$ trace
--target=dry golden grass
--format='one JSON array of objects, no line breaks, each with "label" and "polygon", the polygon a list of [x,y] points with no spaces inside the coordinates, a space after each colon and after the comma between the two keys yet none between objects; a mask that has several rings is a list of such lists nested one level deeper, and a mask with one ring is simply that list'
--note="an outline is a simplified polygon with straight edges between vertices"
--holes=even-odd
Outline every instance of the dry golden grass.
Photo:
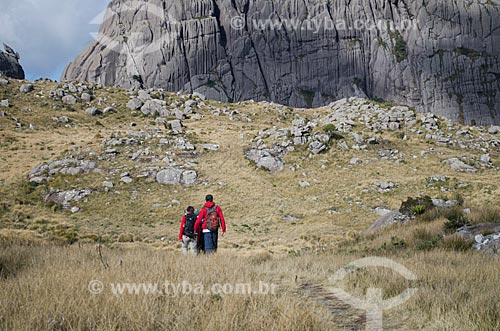
[{"label": "dry golden grass", "polygon": [[[498,210],[482,206],[498,205],[500,174],[494,169],[483,169],[475,174],[458,173],[442,165],[442,160],[459,155],[478,157],[480,153],[432,145],[412,133],[406,142],[393,133],[379,135],[382,145],[372,146],[366,151],[344,151],[336,148],[310,159],[303,148],[286,156],[287,169],[276,175],[257,169],[242,154],[259,130],[275,126],[288,127],[295,116],[312,117],[313,113],[328,114],[328,109],[294,110],[288,115],[280,115],[268,105],[249,103],[231,106],[248,115],[253,122],[232,121],[226,116],[214,116],[206,109],[199,111],[206,117],[200,121],[184,120],[190,140],[220,144],[220,152],[201,153],[196,170],[204,184],[186,187],[163,186],[138,179],[129,185],[119,183],[119,178],[111,178],[120,194],[103,192],[101,183],[107,175],[55,176],[48,184],[35,187],[26,184],[30,168],[46,160],[62,158],[74,145],[102,152],[102,141],[117,132],[127,132],[131,121],[137,122],[136,131],[152,126],[152,119],[133,114],[126,108],[127,94],[117,89],[97,90],[94,97],[108,98],[100,108],[116,103],[117,114],[94,118],[83,114],[86,105],[79,103],[70,110],[60,103],[46,98],[56,84],[37,83],[35,93],[21,96],[17,91],[19,83],[12,80],[10,85],[0,88],[0,99],[9,98],[14,106],[7,110],[9,117],[0,117],[0,306],[0,329],[5,330],[228,330],[347,330],[365,327],[363,314],[324,294],[330,276],[343,265],[364,256],[385,256],[398,261],[418,275],[418,281],[410,282],[385,269],[355,272],[344,286],[361,297],[370,286],[384,288],[387,297],[397,294],[409,286],[419,287],[418,294],[406,304],[384,315],[385,330],[500,330],[498,276],[499,260],[467,250],[467,244],[444,230],[445,218],[390,227],[367,237],[363,232],[379,216],[371,209],[379,206],[395,209],[409,196],[427,195],[450,199],[459,194],[472,209],[471,221],[497,220]],[[263,281],[278,284],[279,290],[275,296],[186,296],[175,298],[163,295],[136,295],[117,297],[107,292],[96,297],[87,290],[89,280],[99,279],[107,286],[119,282],[203,281],[207,284]],[[200,208],[206,193],[212,193],[225,212],[228,224],[228,236],[220,242],[219,256],[185,259],[179,255],[178,226],[184,209],[188,204]],[[73,214],[45,204],[41,197],[50,189],[91,188],[98,191],[79,204],[81,212]],[[378,149],[396,148],[407,156],[399,161],[380,159]],[[379,193],[372,184],[379,180],[398,182],[397,188],[389,193]],[[111,268],[104,269],[96,250],[96,240],[104,243],[104,257]],[[50,117],[67,116],[73,120],[71,129],[53,122]],[[116,163],[132,173],[137,164],[119,156]],[[430,184],[427,179],[435,174],[450,177],[450,182]],[[34,123],[35,129],[17,128],[9,116],[14,116],[24,124]],[[349,165],[351,157],[362,158],[362,165]],[[282,221],[287,214],[297,217],[297,222]],[[111,162],[99,161],[104,169],[116,166]],[[302,188],[297,184],[304,179],[310,182],[310,187]],[[458,182],[469,182],[469,187],[456,189]],[[431,147],[435,150],[423,157],[419,153]],[[133,238],[132,243],[119,243],[120,238]],[[492,153],[493,164],[498,165],[498,153]],[[180,205],[169,203],[174,199],[180,200]],[[216,107],[228,106],[206,101]]]}]

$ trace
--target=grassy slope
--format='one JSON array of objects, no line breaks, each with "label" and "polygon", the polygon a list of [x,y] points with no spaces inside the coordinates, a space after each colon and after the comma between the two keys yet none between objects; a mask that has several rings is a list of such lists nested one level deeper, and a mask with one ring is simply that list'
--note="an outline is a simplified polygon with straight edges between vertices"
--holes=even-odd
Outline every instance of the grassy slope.
[{"label": "grassy slope", "polygon": [[[220,143],[221,151],[205,153],[197,160],[200,179],[208,184],[189,187],[174,187],[136,180],[130,186],[118,182],[119,178],[110,177],[120,194],[104,193],[100,187],[105,175],[57,176],[45,187],[32,188],[26,185],[26,177],[32,167],[45,160],[60,158],[76,145],[102,152],[102,141],[116,131],[126,132],[130,121],[138,123],[136,130],[151,126],[151,118],[135,115],[126,109],[127,96],[123,91],[112,89],[96,91],[94,97],[108,98],[104,105],[117,104],[118,113],[96,118],[84,114],[85,105],[78,103],[71,112],[60,103],[46,98],[56,84],[36,83],[36,91],[28,95],[18,93],[18,83],[12,81],[7,87],[0,87],[0,99],[9,98],[14,106],[6,111],[27,126],[32,122],[36,129],[17,129],[10,117],[0,117],[0,178],[2,255],[0,261],[7,275],[0,283],[2,293],[0,323],[1,329],[92,329],[155,330],[163,328],[174,330],[190,327],[211,329],[284,330],[339,329],[364,322],[361,315],[350,310],[331,316],[323,301],[301,289],[304,284],[312,283],[326,286],[328,277],[344,264],[359,257],[373,255],[392,257],[417,273],[419,292],[408,304],[385,315],[386,329],[469,330],[493,330],[498,328],[497,260],[474,253],[452,251],[439,247],[430,251],[416,250],[421,236],[414,235],[419,231],[441,233],[443,220],[387,229],[374,236],[363,236],[363,232],[378,216],[369,209],[378,206],[397,208],[406,197],[423,194],[450,199],[459,192],[471,208],[497,203],[500,195],[499,175],[494,169],[485,169],[476,174],[457,173],[442,165],[441,160],[459,155],[479,155],[468,151],[430,145],[419,137],[411,135],[409,141],[400,140],[394,133],[384,134],[385,146],[372,147],[367,151],[343,151],[334,147],[327,153],[310,159],[302,149],[286,156],[287,165],[295,164],[301,167],[296,171],[287,170],[274,175],[256,168],[243,157],[243,150],[250,146],[249,138],[274,125],[290,127],[291,117],[283,118],[268,104],[230,105],[249,115],[253,122],[230,121],[227,116],[212,116],[208,110],[199,110],[206,117],[201,121],[185,121],[189,135],[198,141]],[[93,297],[85,290],[89,279],[100,279],[105,282],[198,279],[200,273],[206,275],[208,284],[217,276],[228,282],[259,281],[277,282],[280,289],[278,296],[203,298],[216,301],[217,312],[213,316],[191,296],[184,300],[160,296],[117,299],[109,295]],[[228,237],[221,242],[222,254],[212,260],[201,259],[184,261],[178,254],[177,231],[183,208],[191,203],[199,207],[206,193],[212,193],[224,209],[229,225]],[[49,188],[95,188],[101,190],[79,205],[83,210],[75,214],[59,211],[44,204],[40,196]],[[389,295],[397,294],[409,284],[387,272],[379,277],[357,272],[346,285],[361,294],[366,287],[382,286]],[[25,246],[37,237],[61,243],[76,237],[84,244],[100,237],[116,248],[104,250],[112,268],[104,271],[92,245],[57,247],[40,243],[33,247]],[[470,187],[443,193],[439,185],[428,185],[426,178],[436,174],[450,176],[450,188],[457,182],[468,182]],[[403,163],[377,158],[378,148],[397,148],[407,155]],[[398,188],[390,193],[378,193],[372,185],[378,179],[398,182]],[[50,120],[54,116],[69,116],[74,122],[70,129]],[[117,244],[118,236],[130,233],[135,237],[135,243]],[[318,109],[305,112],[297,110],[296,115],[311,117],[313,112],[327,115],[328,109]],[[133,172],[136,165],[120,157],[118,164]],[[194,303],[196,308],[194,321],[187,317],[186,309]],[[297,222],[282,222],[285,215],[301,216]],[[353,156],[365,160],[361,165],[348,165]],[[311,187],[301,189],[297,183],[303,179],[312,183]],[[420,151],[434,147],[436,151],[421,158]],[[182,202],[180,206],[167,207],[173,198]],[[395,245],[400,240],[406,241],[406,248]],[[112,162],[101,162],[102,167],[113,167]],[[492,155],[494,164],[498,165],[498,155]],[[337,210],[339,214],[329,215],[328,210]],[[160,201],[163,207],[151,207]],[[43,90],[44,97],[34,97]]]}]

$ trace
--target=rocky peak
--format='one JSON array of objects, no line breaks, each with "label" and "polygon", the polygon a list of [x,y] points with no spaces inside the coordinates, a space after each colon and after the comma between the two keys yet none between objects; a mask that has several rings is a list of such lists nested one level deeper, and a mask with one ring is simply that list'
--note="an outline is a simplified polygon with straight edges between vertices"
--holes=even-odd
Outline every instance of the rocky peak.
[{"label": "rocky peak", "polygon": [[345,97],[366,97],[407,104],[424,113],[432,112],[466,124],[500,124],[500,6],[493,1],[461,0],[409,0],[392,1],[370,0],[312,1],[286,0],[277,2],[264,0],[216,0],[164,1],[112,0],[97,39],[66,68],[61,79],[98,82],[107,85],[158,87],[171,91],[199,92],[212,99],[236,102],[242,100],[266,100],[297,107],[317,107]]},{"label": "rocky peak", "polygon": [[6,51],[0,50],[0,76],[4,76],[17,79],[25,79],[25,74],[23,68],[19,63],[20,55],[9,46],[4,43],[3,45]]}]

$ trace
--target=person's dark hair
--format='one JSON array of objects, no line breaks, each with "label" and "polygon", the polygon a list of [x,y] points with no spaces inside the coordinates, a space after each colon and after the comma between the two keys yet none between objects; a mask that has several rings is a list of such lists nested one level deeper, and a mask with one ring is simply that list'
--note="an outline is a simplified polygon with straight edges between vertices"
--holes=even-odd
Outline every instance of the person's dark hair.
[{"label": "person's dark hair", "polygon": [[208,202],[213,202],[213,197],[210,193],[209,195],[207,195],[205,199],[207,203]]},{"label": "person's dark hair", "polygon": [[193,213],[194,211],[194,207],[190,206],[187,208],[187,212]]}]

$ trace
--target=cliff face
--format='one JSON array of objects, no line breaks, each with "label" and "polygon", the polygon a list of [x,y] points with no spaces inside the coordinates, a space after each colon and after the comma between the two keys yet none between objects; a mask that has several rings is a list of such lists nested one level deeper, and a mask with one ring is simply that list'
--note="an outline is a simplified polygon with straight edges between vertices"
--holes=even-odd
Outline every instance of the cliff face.
[{"label": "cliff face", "polygon": [[[171,91],[197,91],[211,98],[226,101],[253,100],[267,100],[298,107],[317,107],[343,97],[364,96],[413,105],[420,111],[431,112],[470,124],[500,124],[500,5],[488,0],[342,0],[333,1],[293,0],[148,0],[112,0],[97,39],[68,66],[62,76],[62,80],[82,80],[126,87],[138,84],[148,87],[162,87]],[[262,24],[272,23],[275,28],[255,26],[260,18]],[[359,28],[374,23],[380,26],[376,29]]]},{"label": "cliff face", "polygon": [[19,54],[15,52],[12,48],[4,44],[5,51],[0,50],[0,76],[4,76],[17,79],[24,79],[25,75],[24,71],[22,67],[19,63]]}]

